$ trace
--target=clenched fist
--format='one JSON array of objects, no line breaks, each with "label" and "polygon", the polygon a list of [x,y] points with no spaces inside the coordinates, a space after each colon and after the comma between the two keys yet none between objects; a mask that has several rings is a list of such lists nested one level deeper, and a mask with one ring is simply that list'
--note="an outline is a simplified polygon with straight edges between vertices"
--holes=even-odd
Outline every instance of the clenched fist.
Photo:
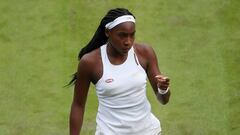
[{"label": "clenched fist", "polygon": [[167,90],[167,88],[168,88],[170,83],[170,79],[166,76],[162,75],[157,75],[155,76],[157,83],[157,87],[161,89],[162,90]]}]

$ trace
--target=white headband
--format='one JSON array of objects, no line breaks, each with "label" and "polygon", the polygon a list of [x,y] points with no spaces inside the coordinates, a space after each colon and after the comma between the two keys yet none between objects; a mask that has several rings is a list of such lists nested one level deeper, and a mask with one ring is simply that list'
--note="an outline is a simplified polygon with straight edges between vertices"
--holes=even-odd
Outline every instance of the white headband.
[{"label": "white headband", "polygon": [[105,28],[110,29],[114,28],[116,26],[121,23],[126,22],[131,22],[135,23],[135,20],[133,16],[131,15],[124,15],[122,16],[121,16],[117,18],[111,22],[107,23],[105,26]]}]

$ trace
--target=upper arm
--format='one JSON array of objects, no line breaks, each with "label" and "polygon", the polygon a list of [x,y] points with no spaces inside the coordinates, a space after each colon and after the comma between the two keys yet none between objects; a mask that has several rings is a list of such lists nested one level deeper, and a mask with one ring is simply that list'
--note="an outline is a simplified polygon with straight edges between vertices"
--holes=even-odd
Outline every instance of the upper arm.
[{"label": "upper arm", "polygon": [[146,69],[147,75],[151,85],[155,92],[157,92],[157,82],[155,78],[155,76],[161,74],[158,66],[158,62],[157,57],[152,47],[148,46],[147,48],[146,46],[146,54],[145,52],[147,59],[147,67]]},{"label": "upper arm", "polygon": [[[170,96],[170,92],[164,95],[159,94],[158,91],[158,86],[159,82],[157,78],[154,76],[159,75],[161,75],[161,73],[158,66],[158,62],[157,57],[152,47],[143,45],[137,48],[142,48],[137,50],[140,50],[137,52],[142,52],[137,54],[141,54],[140,60],[146,72],[148,77],[148,79],[158,99],[162,104],[166,104],[168,101]],[[166,84],[164,85],[168,85],[170,84]]]},{"label": "upper arm", "polygon": [[86,103],[88,93],[90,84],[90,81],[91,73],[89,69],[90,69],[89,67],[89,63],[85,57],[81,57],[83,58],[81,59],[78,65],[77,76],[77,77],[74,88],[74,92],[73,103],[75,103],[80,106],[84,108]]}]

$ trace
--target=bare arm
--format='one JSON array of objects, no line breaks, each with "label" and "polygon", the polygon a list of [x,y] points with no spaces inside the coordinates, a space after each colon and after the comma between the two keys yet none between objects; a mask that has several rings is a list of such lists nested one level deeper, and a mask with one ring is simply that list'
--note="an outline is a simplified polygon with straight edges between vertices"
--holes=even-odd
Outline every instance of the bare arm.
[{"label": "bare arm", "polygon": [[78,68],[77,77],[77,79],[75,83],[73,99],[71,108],[70,117],[70,135],[79,135],[80,133],[83,121],[84,112],[89,88],[90,82],[90,73],[88,65],[86,59],[83,57],[80,61]]},{"label": "bare arm", "polygon": [[168,77],[167,77],[161,74],[159,70],[158,63],[156,55],[154,51],[151,47],[146,47],[147,49],[147,56],[146,56],[148,60],[147,61],[147,66],[146,70],[148,77],[148,78],[153,89],[156,95],[158,100],[163,104],[167,104],[169,100],[170,96],[170,89],[166,94],[162,94],[158,93],[158,88],[162,88],[160,89],[165,90],[169,87],[170,78],[169,80]]}]

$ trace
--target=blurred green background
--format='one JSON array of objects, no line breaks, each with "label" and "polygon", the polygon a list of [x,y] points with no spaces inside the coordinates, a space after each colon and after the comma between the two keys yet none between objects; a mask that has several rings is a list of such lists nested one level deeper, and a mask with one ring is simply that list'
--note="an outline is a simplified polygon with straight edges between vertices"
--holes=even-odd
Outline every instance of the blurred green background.
[{"label": "blurred green background", "polygon": [[[73,91],[73,87],[67,88],[62,87],[71,79],[71,74],[75,72],[78,63],[77,56],[80,49],[89,42],[101,19],[109,9],[120,7],[128,8],[137,18],[137,29],[136,42],[147,43],[153,47],[158,56],[160,70],[171,78],[171,87],[172,95],[169,104],[164,106],[159,104],[148,84],[148,95],[154,114],[160,119],[164,135],[238,135],[240,131],[240,91],[240,25],[240,1],[234,0],[156,0],[149,1],[139,0],[123,0],[119,1],[103,0],[31,0],[9,0],[0,2],[0,119],[0,135],[68,135],[68,120]],[[95,130],[95,118],[98,104],[94,87],[91,86],[86,108],[82,135],[93,135]]]}]

